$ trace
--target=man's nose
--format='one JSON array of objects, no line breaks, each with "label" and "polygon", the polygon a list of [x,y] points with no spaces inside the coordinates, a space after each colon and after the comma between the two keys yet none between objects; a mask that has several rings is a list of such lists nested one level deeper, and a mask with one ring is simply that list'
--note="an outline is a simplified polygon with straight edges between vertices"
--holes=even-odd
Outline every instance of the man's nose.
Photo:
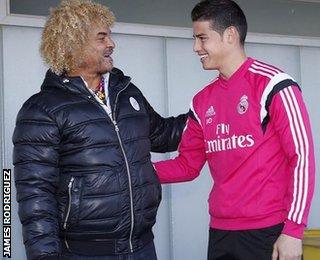
[{"label": "man's nose", "polygon": [[193,47],[193,51],[196,52],[200,51],[201,48],[198,40],[196,38],[194,41]]},{"label": "man's nose", "polygon": [[115,43],[111,37],[109,37],[107,41],[107,47],[114,49],[115,47]]}]

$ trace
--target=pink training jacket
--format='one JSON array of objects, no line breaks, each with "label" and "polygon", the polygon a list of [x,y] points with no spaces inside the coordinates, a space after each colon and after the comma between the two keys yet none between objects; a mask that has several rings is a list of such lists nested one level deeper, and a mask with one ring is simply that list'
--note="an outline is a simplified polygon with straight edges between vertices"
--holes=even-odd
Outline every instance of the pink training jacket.
[{"label": "pink training jacket", "polygon": [[282,232],[292,237],[301,238],[307,223],[307,219],[314,188],[315,168],[313,144],[310,124],[307,111],[298,85],[291,77],[273,66],[249,58],[227,81],[220,76],[195,95],[191,104],[191,110],[178,151],[179,155],[174,159],[155,163],[155,167],[161,183],[170,183],[194,180],[199,174],[205,162],[208,162],[210,170],[214,182],[209,198],[210,227],[225,230],[240,230],[257,229],[271,226],[284,222],[285,226]]}]

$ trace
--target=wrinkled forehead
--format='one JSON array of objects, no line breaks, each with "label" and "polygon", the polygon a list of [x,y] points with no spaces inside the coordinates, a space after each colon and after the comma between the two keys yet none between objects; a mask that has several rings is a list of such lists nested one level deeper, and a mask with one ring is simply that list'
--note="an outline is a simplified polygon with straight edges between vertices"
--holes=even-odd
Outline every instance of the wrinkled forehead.
[{"label": "wrinkled forehead", "polygon": [[92,23],[88,28],[88,35],[93,35],[104,34],[108,34],[108,36],[111,32],[111,28],[105,23],[99,22],[95,22],[97,23]]}]

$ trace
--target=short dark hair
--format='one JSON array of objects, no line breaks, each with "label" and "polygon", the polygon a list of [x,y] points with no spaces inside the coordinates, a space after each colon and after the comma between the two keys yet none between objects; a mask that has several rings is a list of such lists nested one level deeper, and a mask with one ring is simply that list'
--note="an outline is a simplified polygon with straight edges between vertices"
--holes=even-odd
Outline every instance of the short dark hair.
[{"label": "short dark hair", "polygon": [[247,22],[244,13],[237,3],[231,0],[203,0],[196,5],[193,9],[191,13],[191,17],[193,22],[198,21],[210,21],[212,28],[219,33],[222,34],[228,27],[233,26],[238,30],[240,37],[240,42],[243,47],[247,33]]}]

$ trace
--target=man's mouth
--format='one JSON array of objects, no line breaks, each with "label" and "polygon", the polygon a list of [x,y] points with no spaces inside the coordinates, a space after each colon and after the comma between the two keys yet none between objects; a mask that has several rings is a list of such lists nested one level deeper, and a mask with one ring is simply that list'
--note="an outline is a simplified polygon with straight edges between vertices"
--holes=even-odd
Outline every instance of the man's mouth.
[{"label": "man's mouth", "polygon": [[111,60],[112,63],[113,60],[111,56],[112,53],[107,53],[105,54],[104,55],[104,59],[109,60]]},{"label": "man's mouth", "polygon": [[200,56],[200,59],[202,63],[208,56],[208,54],[203,54],[198,56]]}]

